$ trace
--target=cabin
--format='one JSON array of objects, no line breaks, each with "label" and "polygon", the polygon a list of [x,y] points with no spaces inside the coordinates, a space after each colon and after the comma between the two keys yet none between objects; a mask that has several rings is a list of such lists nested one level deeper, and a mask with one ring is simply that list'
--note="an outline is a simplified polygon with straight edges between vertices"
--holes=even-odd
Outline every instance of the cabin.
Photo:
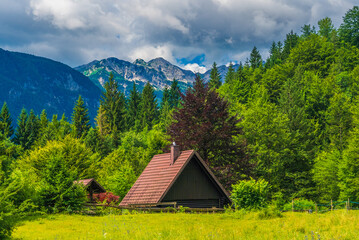
[{"label": "cabin", "polygon": [[93,199],[93,194],[96,193],[104,193],[107,191],[93,178],[89,178],[91,179],[84,179],[76,181],[73,182],[76,184],[82,184],[85,188],[88,193],[88,197],[91,202],[95,199]]},{"label": "cabin", "polygon": [[175,145],[171,145],[171,152],[163,154],[155,155],[120,204],[123,207],[144,207],[153,206],[157,207],[180,206],[194,208],[222,208],[226,205],[231,203],[228,193],[219,182],[212,172],[197,152],[193,150],[184,151],[180,151],[179,146]]}]

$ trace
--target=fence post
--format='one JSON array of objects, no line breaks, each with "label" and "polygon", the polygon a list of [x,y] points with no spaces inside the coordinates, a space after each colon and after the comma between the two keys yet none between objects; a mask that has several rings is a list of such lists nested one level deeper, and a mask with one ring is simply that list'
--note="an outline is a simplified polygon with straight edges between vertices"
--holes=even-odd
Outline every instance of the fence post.
[{"label": "fence post", "polygon": [[317,203],[315,203],[315,212],[318,213]]},{"label": "fence post", "polygon": [[331,211],[333,211],[333,202],[331,198]]},{"label": "fence post", "polygon": [[294,212],[294,199],[292,199],[292,212]]}]

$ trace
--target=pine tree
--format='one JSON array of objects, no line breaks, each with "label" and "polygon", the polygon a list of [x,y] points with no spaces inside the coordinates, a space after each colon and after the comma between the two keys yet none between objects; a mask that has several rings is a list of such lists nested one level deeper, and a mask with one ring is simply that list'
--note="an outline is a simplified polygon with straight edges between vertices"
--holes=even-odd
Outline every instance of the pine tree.
[{"label": "pine tree", "polygon": [[212,88],[217,89],[221,86],[221,77],[218,71],[217,65],[215,61],[212,66],[212,69],[210,73],[209,86],[212,90]]},{"label": "pine tree", "polygon": [[129,128],[133,128],[138,120],[139,119],[140,107],[141,96],[139,92],[137,91],[135,82],[134,81],[132,91],[131,89],[128,105],[128,114],[127,112],[128,126]]},{"label": "pine tree", "polygon": [[157,119],[158,115],[158,110],[156,98],[153,87],[151,86],[149,82],[147,82],[143,90],[142,95],[140,106],[141,112],[140,117],[140,121],[141,127],[142,129],[146,128],[151,129],[152,127],[155,123]]},{"label": "pine tree", "polygon": [[82,138],[80,137],[86,136],[87,133],[90,128],[90,121],[88,113],[88,110],[81,96],[81,94],[75,104],[75,105],[72,116],[72,124],[74,128],[74,136],[77,138]]},{"label": "pine tree", "polygon": [[22,146],[25,149],[28,141],[29,135],[28,136],[27,123],[28,115],[25,109],[23,108],[19,116],[17,121],[17,125],[18,125],[16,129],[14,140],[15,143]]},{"label": "pine tree", "polygon": [[103,111],[106,115],[106,119],[108,122],[110,130],[110,133],[114,133],[118,131],[123,131],[126,127],[125,115],[126,111],[125,106],[125,97],[123,93],[119,91],[118,87],[118,83],[116,82],[112,73],[110,73],[109,80],[105,83],[104,88],[106,90],[102,93],[101,100],[101,105],[104,111]]},{"label": "pine tree", "polygon": [[174,108],[178,107],[178,106],[180,102],[180,95],[181,97],[180,89],[178,85],[178,81],[175,79],[173,79],[169,92],[169,102],[170,108]]},{"label": "pine tree", "polygon": [[225,83],[231,83],[232,81],[235,77],[235,72],[232,62],[230,62],[227,73],[225,77]]},{"label": "pine tree", "polygon": [[0,129],[0,133],[1,133],[6,137],[10,137],[13,135],[14,131],[13,127],[12,126],[12,121],[8,107],[6,103],[7,102],[4,102],[0,114],[0,124],[1,122]]},{"label": "pine tree", "polygon": [[249,60],[250,64],[253,69],[258,68],[262,66],[262,61],[263,61],[261,56],[257,48],[254,46],[250,55],[250,59]]},{"label": "pine tree", "polygon": [[238,180],[241,174],[247,174],[250,169],[246,158],[245,158],[243,142],[235,141],[233,137],[242,133],[240,128],[236,124],[240,121],[235,117],[230,115],[229,110],[229,103],[220,97],[216,91],[210,90],[207,84],[197,75],[193,88],[189,88],[183,98],[183,103],[181,108],[174,112],[173,117],[174,121],[168,130],[171,140],[180,145],[182,149],[194,149],[198,151],[203,158],[215,171],[215,172],[226,186]]}]

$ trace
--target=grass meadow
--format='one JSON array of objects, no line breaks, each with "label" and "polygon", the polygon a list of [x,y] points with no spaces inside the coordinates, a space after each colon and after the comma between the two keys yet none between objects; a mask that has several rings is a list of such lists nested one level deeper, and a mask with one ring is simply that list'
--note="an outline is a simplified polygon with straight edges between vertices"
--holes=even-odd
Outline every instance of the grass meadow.
[{"label": "grass meadow", "polygon": [[321,214],[311,213],[299,213],[293,212],[282,213],[282,216],[268,216],[262,212],[214,213],[149,213],[111,214],[100,216],[70,215],[51,215],[24,221],[16,229],[13,234],[14,239],[32,240],[41,239],[92,239],[185,239],[299,239],[304,240],[321,239],[359,239],[359,211],[338,210]]}]

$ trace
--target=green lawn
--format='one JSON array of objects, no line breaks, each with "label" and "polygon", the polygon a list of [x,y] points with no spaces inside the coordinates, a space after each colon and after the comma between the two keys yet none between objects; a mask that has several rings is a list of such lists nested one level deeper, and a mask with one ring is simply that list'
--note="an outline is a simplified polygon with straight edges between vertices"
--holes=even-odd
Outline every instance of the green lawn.
[{"label": "green lawn", "polygon": [[342,210],[320,214],[298,213],[284,213],[282,218],[261,219],[258,213],[240,214],[204,214],[170,213],[116,215],[112,214],[104,216],[62,215],[52,215],[42,218],[24,221],[13,233],[14,239],[58,239],[175,239],[302,239],[322,239],[359,239],[359,211],[348,211]]}]

